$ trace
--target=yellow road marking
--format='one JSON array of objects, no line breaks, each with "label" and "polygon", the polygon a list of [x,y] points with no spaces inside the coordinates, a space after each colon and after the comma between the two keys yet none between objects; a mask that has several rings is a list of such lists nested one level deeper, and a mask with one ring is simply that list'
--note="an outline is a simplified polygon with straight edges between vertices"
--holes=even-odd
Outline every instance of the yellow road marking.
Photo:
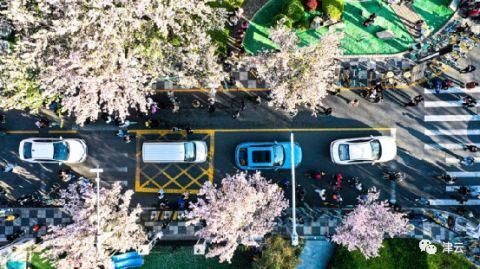
[{"label": "yellow road marking", "polygon": [[5,131],[5,133],[10,134],[37,134],[40,132],[37,130],[12,130],[10,131]]},{"label": "yellow road marking", "polygon": [[[388,131],[392,128],[388,127],[360,127],[356,128],[351,128],[276,128],[268,129],[270,128],[250,129],[202,129],[194,130],[195,133],[207,133],[211,135],[209,136],[214,136],[215,133],[230,133],[253,132],[317,132],[340,131]],[[149,134],[158,134],[167,132],[170,130],[146,130],[136,129],[129,131],[139,134],[144,134],[145,131]]]},{"label": "yellow road marking", "polygon": [[141,152],[140,147],[140,140],[141,136],[140,134],[136,136],[136,162],[135,185],[135,191],[139,191],[141,189],[140,184],[140,156]]},{"label": "yellow road marking", "polygon": [[57,134],[63,134],[61,133],[71,134],[78,133],[78,130],[49,130],[48,133]]}]

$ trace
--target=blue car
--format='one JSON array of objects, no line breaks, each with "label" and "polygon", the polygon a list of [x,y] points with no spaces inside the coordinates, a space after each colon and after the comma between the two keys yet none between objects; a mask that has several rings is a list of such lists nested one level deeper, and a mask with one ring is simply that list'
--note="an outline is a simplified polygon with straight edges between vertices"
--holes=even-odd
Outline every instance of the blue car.
[{"label": "blue car", "polygon": [[[235,159],[237,167],[243,170],[257,170],[270,169],[274,170],[281,169],[291,169],[292,165],[291,160],[291,154],[292,152],[290,142],[246,142],[238,145],[235,154]],[[299,165],[302,159],[302,151],[300,146],[295,142],[294,148],[295,152],[294,156],[295,168]]]}]

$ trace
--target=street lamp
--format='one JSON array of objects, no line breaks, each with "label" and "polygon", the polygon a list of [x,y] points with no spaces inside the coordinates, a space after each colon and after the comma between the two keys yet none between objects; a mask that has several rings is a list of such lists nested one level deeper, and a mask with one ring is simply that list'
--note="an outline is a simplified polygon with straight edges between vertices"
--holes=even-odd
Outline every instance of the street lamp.
[{"label": "street lamp", "polygon": [[297,246],[299,242],[298,237],[298,235],[296,229],[296,194],[295,196],[296,191],[295,170],[295,154],[294,139],[294,135],[292,132],[290,137],[291,155],[291,173],[292,185],[291,183],[292,189],[292,225],[291,242],[292,246]]},{"label": "street lamp", "polygon": [[96,230],[97,246],[97,255],[99,250],[99,245],[100,245],[98,241],[100,226],[99,208],[100,192],[100,173],[104,172],[103,171],[103,169],[101,169],[97,166],[98,167],[94,169],[90,169],[90,172],[95,173],[96,173],[96,177],[95,180],[97,188],[97,206],[96,210],[97,218],[97,226]]}]

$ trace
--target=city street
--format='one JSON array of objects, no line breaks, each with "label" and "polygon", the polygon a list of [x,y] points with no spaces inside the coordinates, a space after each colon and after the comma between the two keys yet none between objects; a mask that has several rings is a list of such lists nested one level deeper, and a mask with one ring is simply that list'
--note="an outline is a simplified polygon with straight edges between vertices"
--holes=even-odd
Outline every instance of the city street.
[{"label": "city street", "polygon": [[[130,118],[139,123],[128,128],[137,138],[128,144],[114,134],[119,128],[111,124],[98,123],[81,126],[65,124],[70,129],[25,130],[25,126],[33,126],[33,120],[11,112],[7,115],[7,129],[12,132],[0,138],[4,146],[1,150],[5,160],[18,164],[15,174],[7,173],[3,174],[4,184],[14,198],[33,190],[47,191],[52,184],[66,184],[58,180],[58,164],[31,164],[20,161],[17,155],[19,140],[29,137],[78,137],[85,140],[89,149],[87,162],[69,168],[81,175],[92,178],[93,174],[88,170],[97,166],[104,169],[101,178],[105,181],[120,181],[136,191],[135,199],[145,206],[151,206],[157,203],[156,192],[162,187],[167,193],[178,194],[188,191],[195,194],[206,180],[218,183],[226,173],[235,173],[234,154],[236,145],[242,142],[275,141],[288,141],[292,131],[303,150],[303,160],[297,170],[297,183],[305,187],[307,204],[314,206],[325,206],[314,189],[327,189],[327,201],[331,201],[331,184],[336,173],[342,173],[345,181],[342,188],[343,205],[353,205],[359,192],[347,184],[347,180],[353,177],[361,179],[364,189],[376,185],[382,192],[382,197],[405,206],[415,205],[415,199],[422,197],[429,199],[431,204],[445,209],[459,204],[454,198],[455,188],[465,185],[475,189],[479,184],[476,178],[480,171],[477,163],[468,168],[459,164],[459,158],[472,155],[463,150],[463,144],[480,143],[476,108],[470,109],[463,108],[458,102],[466,94],[465,90],[455,88],[437,94],[420,86],[410,89],[389,90],[385,94],[385,101],[378,104],[371,103],[359,96],[359,91],[343,91],[341,95],[327,97],[325,105],[334,108],[331,116],[320,115],[315,118],[308,112],[300,112],[294,117],[273,110],[264,103],[259,105],[254,103],[251,96],[265,96],[263,92],[234,92],[217,94],[219,107],[215,113],[209,114],[205,108],[191,108],[190,103],[192,98],[207,99],[205,94],[176,93],[181,105],[181,111],[175,114],[168,109],[160,110],[154,117],[160,120],[160,129],[142,129],[144,118]],[[335,139],[371,136],[369,135],[390,135],[396,137],[399,152],[393,161],[375,165],[335,165],[330,161],[329,144]],[[203,164],[175,165],[144,164],[141,160],[141,144],[145,141],[183,139],[205,140],[210,148],[208,163]],[[401,171],[408,175],[404,181],[396,182],[383,179],[382,171]],[[266,177],[277,182],[290,178],[290,171],[263,171]],[[434,177],[446,172],[458,179],[456,183],[448,186]],[[402,107],[416,94],[422,94],[426,100],[417,107]],[[236,121],[231,117],[241,100],[246,100],[246,109]],[[324,170],[327,176],[320,180],[309,179],[308,172]],[[472,197],[464,204],[474,211],[479,203],[479,198]],[[195,133],[187,136],[184,131],[172,132],[171,127],[185,128],[191,127]],[[357,97],[360,101],[359,107],[351,107],[348,102]],[[480,90],[476,89],[467,93],[478,98]],[[160,92],[156,97],[160,103],[167,98]],[[169,121],[174,116],[176,121]]]}]

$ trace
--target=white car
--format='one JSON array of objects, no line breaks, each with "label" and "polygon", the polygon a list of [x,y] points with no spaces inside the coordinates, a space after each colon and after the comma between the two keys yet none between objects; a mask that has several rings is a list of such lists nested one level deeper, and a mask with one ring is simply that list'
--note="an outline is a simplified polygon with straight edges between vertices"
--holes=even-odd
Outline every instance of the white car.
[{"label": "white car", "polygon": [[39,163],[79,163],[84,162],[87,156],[87,147],[83,139],[69,138],[65,139],[61,138],[29,138],[20,141],[19,152],[20,159],[28,162]]},{"label": "white car", "polygon": [[390,161],[395,158],[397,151],[396,143],[394,138],[389,136],[372,136],[368,137],[343,139],[336,140],[331,143],[330,149],[331,159],[333,163],[344,165],[351,164],[374,163]]}]

